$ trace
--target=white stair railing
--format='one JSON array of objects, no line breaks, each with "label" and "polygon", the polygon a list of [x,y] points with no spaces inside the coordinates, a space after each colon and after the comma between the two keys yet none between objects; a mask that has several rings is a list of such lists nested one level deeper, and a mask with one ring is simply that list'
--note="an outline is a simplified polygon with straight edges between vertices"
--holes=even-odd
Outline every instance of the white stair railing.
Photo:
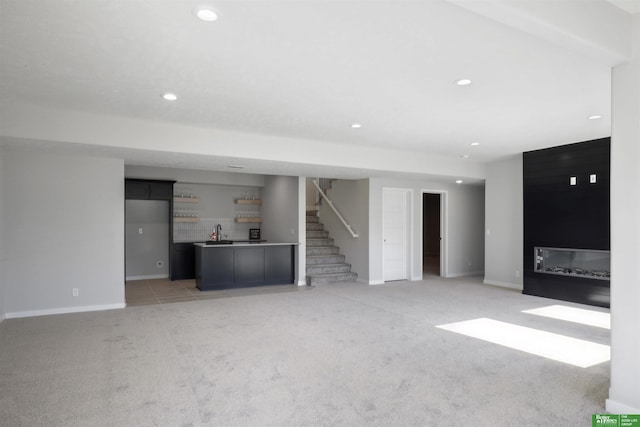
[{"label": "white stair railing", "polygon": [[[332,187],[332,179],[326,178],[318,178],[318,184],[320,188],[325,194],[325,196]],[[319,192],[317,195],[316,203],[317,207],[322,205],[322,197]]]},{"label": "white stair railing", "polygon": [[344,218],[340,213],[333,203],[327,196],[316,180],[312,180],[313,183],[321,196],[327,203],[345,227],[350,234],[351,234],[354,239],[360,236],[353,231],[352,227],[348,224]]}]

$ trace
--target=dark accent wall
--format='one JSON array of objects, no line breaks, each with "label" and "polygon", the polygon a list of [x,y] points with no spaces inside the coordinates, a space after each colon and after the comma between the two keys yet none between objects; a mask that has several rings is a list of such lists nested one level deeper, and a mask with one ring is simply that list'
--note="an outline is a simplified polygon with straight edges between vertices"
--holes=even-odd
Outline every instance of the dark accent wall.
[{"label": "dark accent wall", "polygon": [[[596,140],[523,153],[524,241],[524,289],[523,293],[605,307],[609,307],[609,282],[595,279],[551,275],[534,272],[534,246],[583,249],[610,250],[610,137]],[[597,174],[597,183],[589,183],[590,174]],[[571,176],[578,178],[575,186],[570,185]]]}]

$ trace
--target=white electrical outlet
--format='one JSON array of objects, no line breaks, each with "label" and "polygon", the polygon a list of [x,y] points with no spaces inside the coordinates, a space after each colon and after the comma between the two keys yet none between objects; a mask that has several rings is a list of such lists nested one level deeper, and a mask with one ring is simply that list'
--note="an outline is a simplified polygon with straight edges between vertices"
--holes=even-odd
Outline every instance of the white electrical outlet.
[{"label": "white electrical outlet", "polygon": [[75,297],[79,296],[79,288],[73,288],[72,291],[72,295]]},{"label": "white electrical outlet", "polygon": [[143,234],[143,228],[138,228],[138,234],[141,234],[139,235]]}]

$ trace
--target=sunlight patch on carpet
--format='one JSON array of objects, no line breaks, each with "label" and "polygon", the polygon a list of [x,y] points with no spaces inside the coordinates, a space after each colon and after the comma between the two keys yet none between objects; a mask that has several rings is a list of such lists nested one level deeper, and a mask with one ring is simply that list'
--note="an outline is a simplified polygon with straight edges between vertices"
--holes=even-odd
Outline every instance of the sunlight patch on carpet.
[{"label": "sunlight patch on carpet", "polygon": [[606,329],[610,329],[610,314],[608,313],[559,305],[553,305],[545,307],[521,311],[525,313],[557,319]]},{"label": "sunlight patch on carpet", "polygon": [[610,347],[608,346],[548,332],[485,318],[471,320],[437,326],[438,328],[461,334],[529,353],[576,366],[586,368],[610,360]]}]

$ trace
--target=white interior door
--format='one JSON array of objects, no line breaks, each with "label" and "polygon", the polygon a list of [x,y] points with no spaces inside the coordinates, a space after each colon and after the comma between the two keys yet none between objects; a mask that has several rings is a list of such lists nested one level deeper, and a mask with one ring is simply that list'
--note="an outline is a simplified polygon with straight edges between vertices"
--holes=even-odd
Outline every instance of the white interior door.
[{"label": "white interior door", "polygon": [[383,277],[384,281],[404,280],[408,279],[408,207],[407,209],[409,190],[402,189],[391,189],[385,188],[383,191]]}]

